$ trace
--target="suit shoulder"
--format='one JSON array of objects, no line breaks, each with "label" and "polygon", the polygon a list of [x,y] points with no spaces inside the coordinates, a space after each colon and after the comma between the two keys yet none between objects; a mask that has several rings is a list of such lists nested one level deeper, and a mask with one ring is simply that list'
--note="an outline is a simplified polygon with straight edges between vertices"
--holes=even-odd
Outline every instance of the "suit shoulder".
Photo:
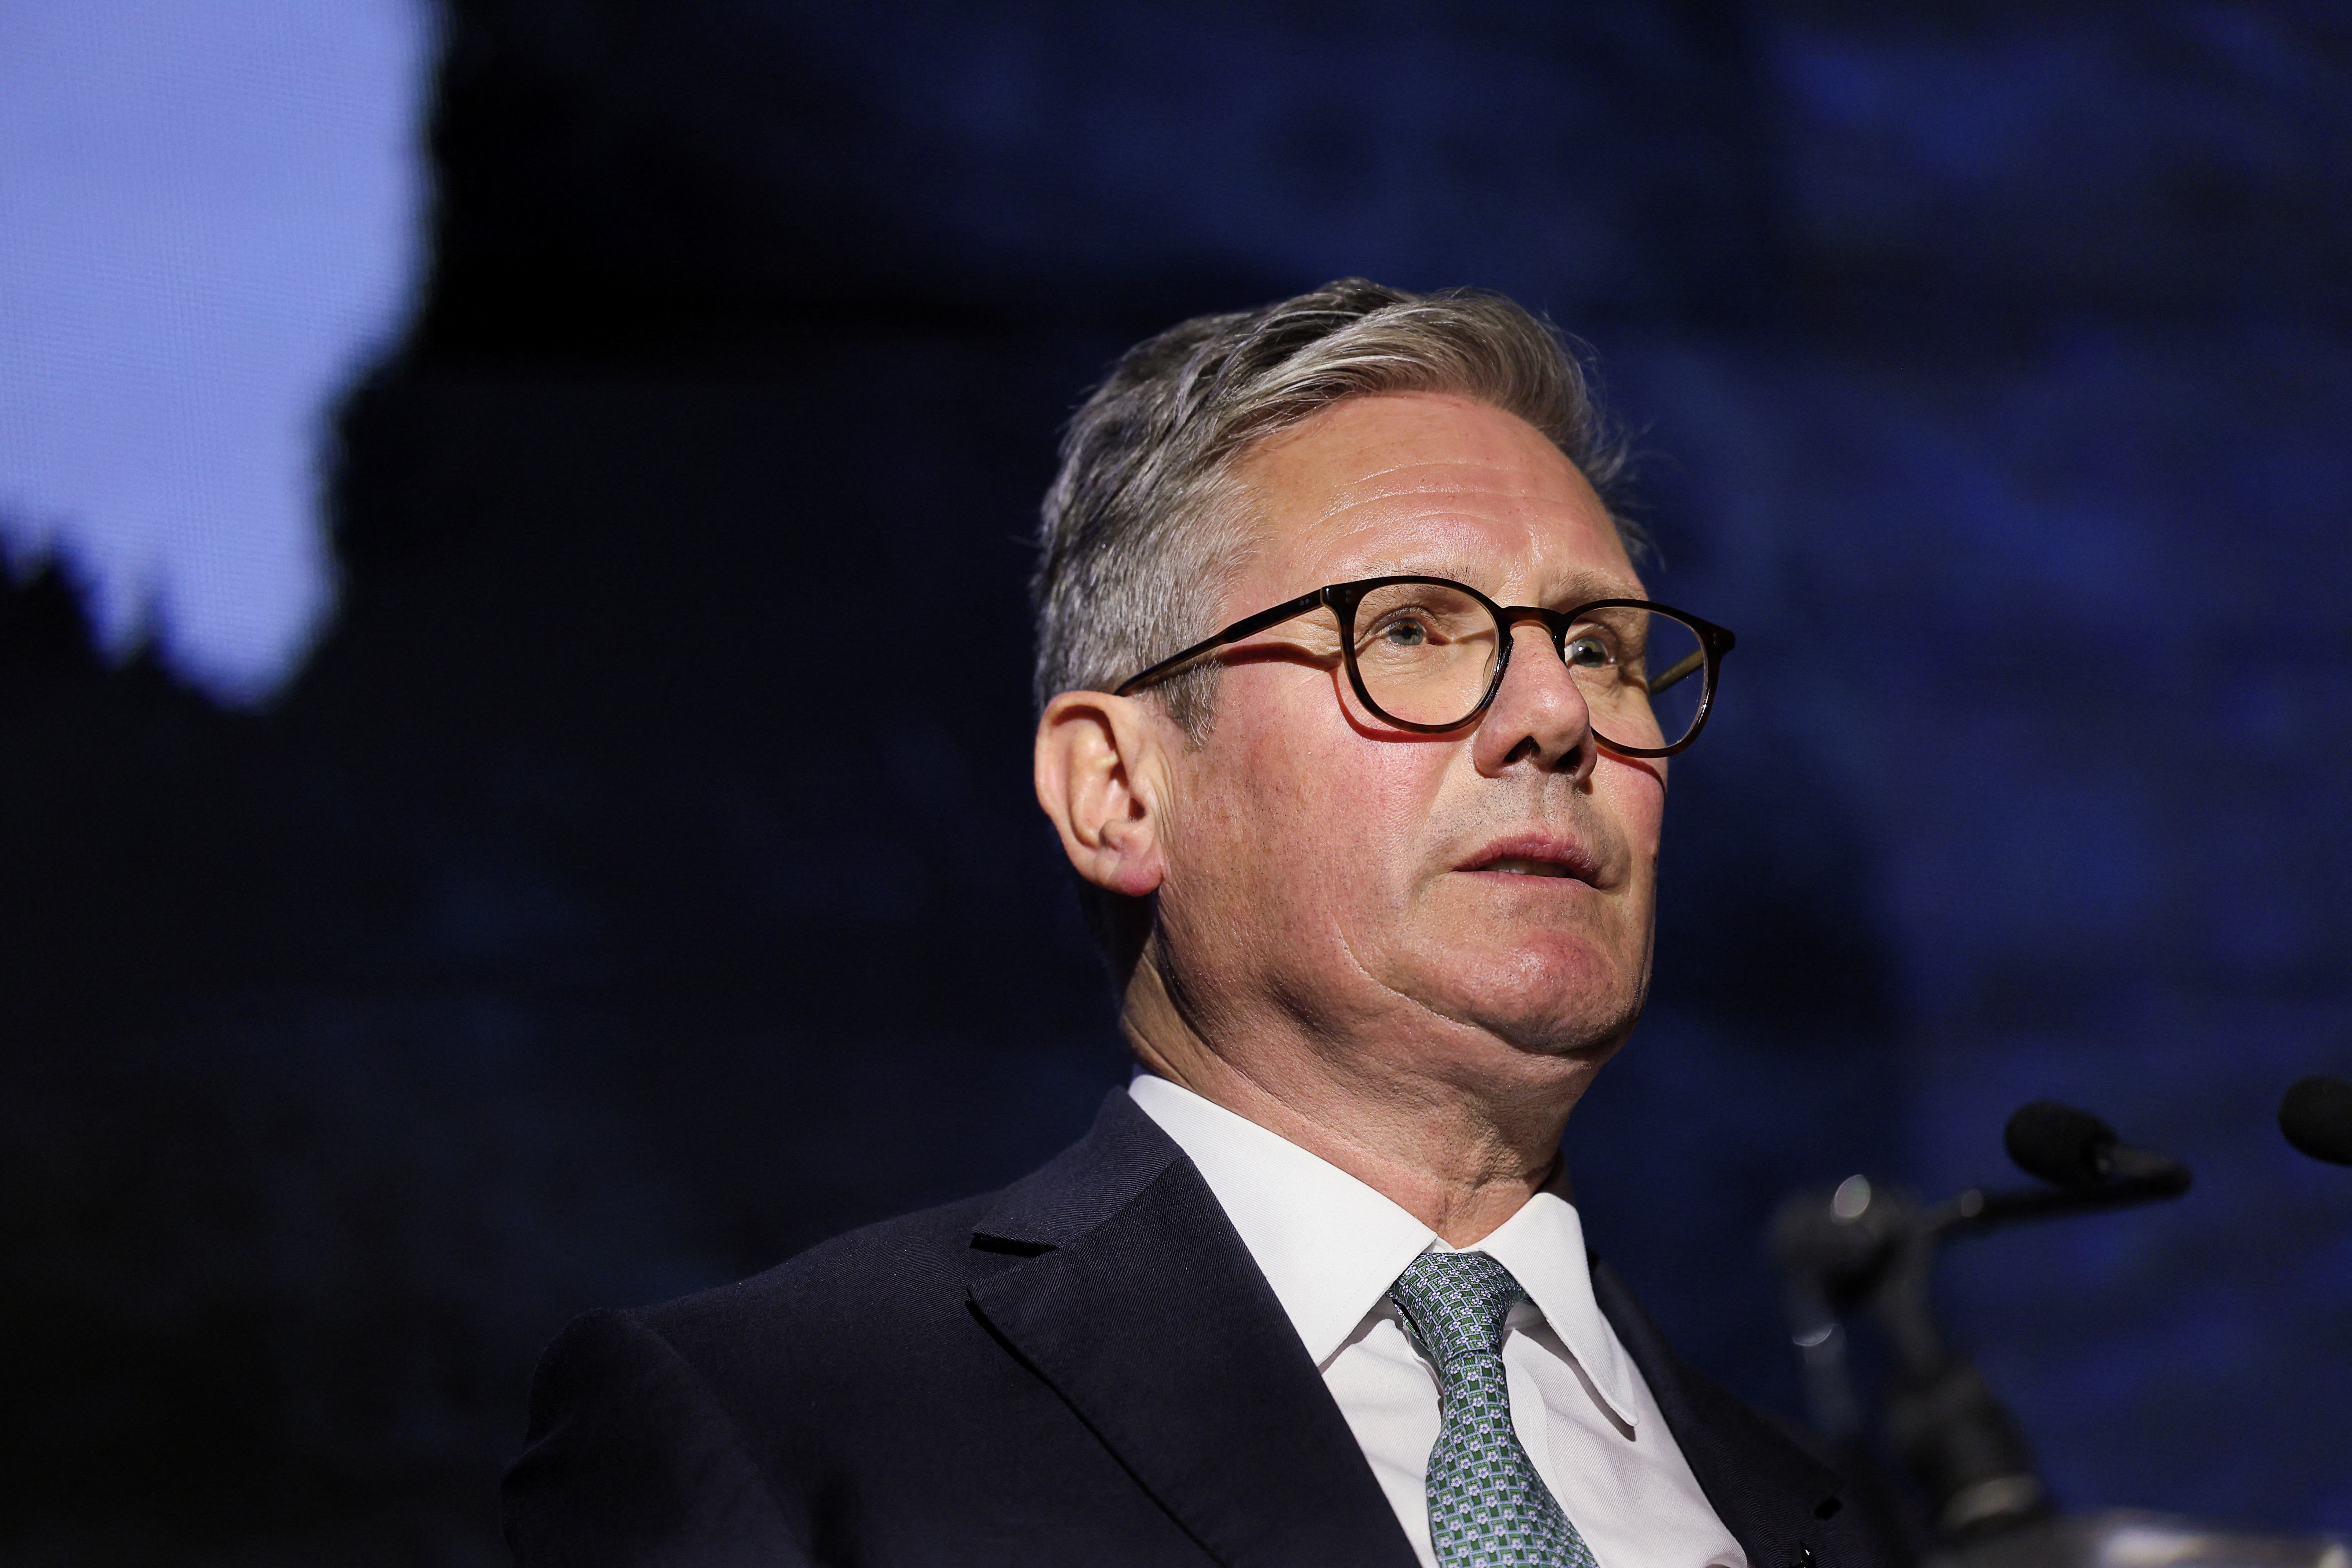
[{"label": "suit shoulder", "polygon": [[826,1343],[906,1335],[934,1325],[942,1317],[961,1317],[969,1286],[1012,1260],[974,1247],[972,1226],[995,1197],[986,1194],[858,1227],[742,1280],[627,1312],[625,1316],[656,1333],[690,1362],[704,1366],[749,1336],[759,1342],[796,1342],[803,1354]]},{"label": "suit shoulder", "polygon": [[664,1346],[748,1421],[757,1420],[743,1401],[757,1396],[770,1409],[814,1409],[873,1388],[875,1377],[900,1390],[1001,1373],[1002,1351],[971,1306],[971,1289],[1085,1228],[1130,1195],[1133,1185],[1181,1155],[1121,1090],[1113,1091],[1087,1136],[1010,1187],[851,1230],[742,1281],[620,1314]]}]

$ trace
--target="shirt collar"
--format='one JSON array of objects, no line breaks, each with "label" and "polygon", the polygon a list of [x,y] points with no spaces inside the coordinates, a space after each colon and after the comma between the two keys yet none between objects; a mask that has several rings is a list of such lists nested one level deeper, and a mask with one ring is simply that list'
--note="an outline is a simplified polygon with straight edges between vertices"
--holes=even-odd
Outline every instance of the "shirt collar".
[{"label": "shirt collar", "polygon": [[[1258,1124],[1164,1079],[1139,1072],[1128,1089],[1134,1100],[1191,1158],[1237,1231],[1318,1368],[1328,1365],[1414,1258],[1444,1242],[1417,1218],[1368,1184]],[[1630,1426],[1635,1411],[1629,1363],[1594,1299],[1577,1210],[1554,1183],[1471,1249],[1485,1252],[1509,1269],[1612,1411]]]},{"label": "shirt collar", "polygon": [[1580,1215],[1564,1193],[1564,1183],[1558,1175],[1500,1226],[1468,1249],[1490,1256],[1510,1271],[1580,1366],[1600,1397],[1629,1428],[1636,1423],[1632,1364],[1596,1301]]},{"label": "shirt collar", "polygon": [[1129,1085],[1129,1094],[1189,1155],[1230,1219],[1319,1368],[1337,1352],[1410,1262],[1436,1240],[1434,1233],[1384,1194],[1277,1134],[1163,1078],[1139,1073]]}]

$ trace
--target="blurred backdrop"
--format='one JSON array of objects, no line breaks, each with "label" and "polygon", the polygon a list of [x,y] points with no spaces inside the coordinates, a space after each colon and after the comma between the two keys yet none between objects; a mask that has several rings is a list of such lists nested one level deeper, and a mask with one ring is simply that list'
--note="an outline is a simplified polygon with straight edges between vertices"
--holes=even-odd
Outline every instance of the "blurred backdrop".
[{"label": "blurred backdrop", "polygon": [[16,1563],[486,1563],[534,1355],[569,1314],[725,1281],[853,1225],[1010,1180],[1077,1133],[1123,1070],[1102,982],[1027,782],[1025,542],[1061,418],[1120,347],[1189,313],[1258,303],[1338,276],[1503,289],[1587,340],[1645,456],[1634,510],[1663,543],[1654,590],[1739,631],[1720,716],[1676,776],[1654,1005],[1569,1132],[1588,1228],[1691,1358],[1758,1403],[1803,1414],[1760,1226],[1782,1191],[1863,1170],[1931,1195],[2003,1175],[2002,1119],[2035,1095],[2076,1100],[2200,1172],[2185,1204],[1976,1241],[1948,1258],[1940,1301],[2074,1507],[2137,1503],[2276,1528],[2352,1527],[2352,1175],[2292,1153],[2271,1120],[2288,1080],[2352,1068],[2352,16],[2331,4],[1639,0],[1451,5],[548,0],[5,0],[0,21],[0,1555]]}]

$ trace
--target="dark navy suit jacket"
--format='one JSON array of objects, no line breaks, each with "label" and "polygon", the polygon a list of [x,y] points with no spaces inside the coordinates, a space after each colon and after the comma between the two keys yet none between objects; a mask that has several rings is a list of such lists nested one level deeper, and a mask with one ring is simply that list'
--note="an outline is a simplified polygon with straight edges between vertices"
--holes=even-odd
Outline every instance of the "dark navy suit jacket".
[{"label": "dark navy suit jacket", "polygon": [[[1004,1192],[858,1230],[744,1282],[657,1307],[578,1318],[550,1349],[534,1383],[529,1446],[505,1483],[505,1528],[522,1568],[795,1563],[1116,1568],[1414,1568],[1410,1545],[1342,1416],[1263,1276],[1193,1164],[1124,1092],[1114,1093],[1082,1142]],[[1598,1301],[1644,1377],[1709,1500],[1757,1568],[1887,1568],[1890,1560],[1830,1469],[1775,1426],[1685,1366],[1606,1268],[1594,1272]]]}]

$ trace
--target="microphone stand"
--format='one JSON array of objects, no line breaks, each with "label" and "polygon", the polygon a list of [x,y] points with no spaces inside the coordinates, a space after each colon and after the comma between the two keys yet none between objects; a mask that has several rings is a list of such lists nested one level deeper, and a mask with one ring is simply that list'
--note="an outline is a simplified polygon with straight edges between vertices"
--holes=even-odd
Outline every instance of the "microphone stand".
[{"label": "microphone stand", "polygon": [[2352,1554],[2342,1541],[2229,1533],[2166,1516],[2118,1510],[2061,1517],[2013,1417],[1973,1364],[1948,1345],[1930,1306],[1927,1289],[1945,1240],[1985,1235],[2005,1225],[2107,1211],[2179,1196],[2191,1182],[2186,1166],[2145,1151],[2115,1145],[2103,1180],[2067,1187],[1970,1188],[1930,1207],[1857,1174],[1830,1192],[1801,1192],[1783,1201],[1771,1224],[1769,1239],[1784,1276],[1788,1313],[1816,1426],[1847,1453],[1866,1454],[1864,1420],[1847,1363],[1846,1314],[1864,1313],[1876,1322],[1895,1362],[1884,1405],[1884,1432],[1926,1501],[1925,1540],[1914,1542],[1935,1568],[2352,1568]]},{"label": "microphone stand", "polygon": [[2082,1212],[2088,1195],[2066,1191],[1968,1192],[1926,1210],[1906,1194],[1856,1175],[1828,1194],[1800,1194],[1784,1202],[1772,1226],[1772,1243],[1787,1280],[1789,1311],[1817,1423],[1832,1440],[1858,1447],[1864,1426],[1846,1362],[1845,1314],[1860,1311],[1874,1319],[1893,1352],[1895,1366],[1885,1404],[1885,1425],[1893,1447],[1927,1502],[1927,1531],[1938,1544],[1962,1543],[2050,1515],[2050,1500],[2015,1423],[1970,1362],[1949,1347],[1929,1305],[1928,1289],[1944,1238],[1985,1233],[2007,1220]]}]

